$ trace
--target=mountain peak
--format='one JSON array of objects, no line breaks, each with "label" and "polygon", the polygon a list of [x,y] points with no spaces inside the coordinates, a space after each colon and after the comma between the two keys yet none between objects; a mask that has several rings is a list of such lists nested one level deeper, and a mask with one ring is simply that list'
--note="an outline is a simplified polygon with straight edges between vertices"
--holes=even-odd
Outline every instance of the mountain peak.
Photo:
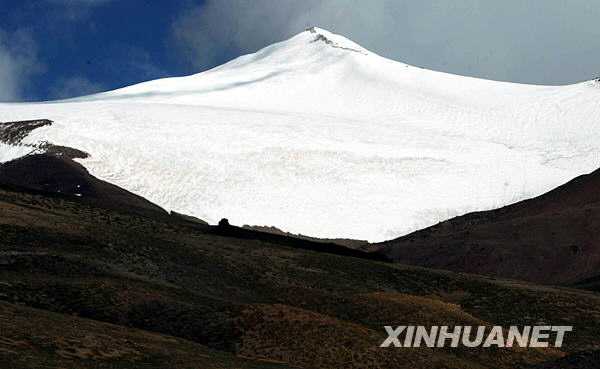
[{"label": "mountain peak", "polygon": [[331,32],[327,30],[317,27],[312,26],[306,29],[304,33],[310,35],[312,38],[311,43],[322,42],[334,48],[361,53],[362,54],[368,54],[368,51],[356,43],[345,37]]}]

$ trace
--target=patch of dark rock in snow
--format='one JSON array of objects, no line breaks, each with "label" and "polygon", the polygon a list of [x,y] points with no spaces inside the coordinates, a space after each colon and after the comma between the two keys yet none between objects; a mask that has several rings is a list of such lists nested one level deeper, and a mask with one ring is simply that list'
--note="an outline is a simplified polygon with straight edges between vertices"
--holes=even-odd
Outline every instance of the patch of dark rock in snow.
[{"label": "patch of dark rock in snow", "polygon": [[36,146],[40,151],[45,154],[60,157],[64,157],[70,159],[87,159],[90,155],[83,151],[78,149],[65,146],[55,145],[48,142],[43,142]]},{"label": "patch of dark rock in snow", "polygon": [[346,47],[340,45],[328,38],[324,35],[318,32],[315,27],[312,27],[307,29],[307,31],[316,35],[315,39],[311,42],[323,42],[328,45],[332,47],[344,50],[360,53],[362,54],[366,54],[363,50]]},{"label": "patch of dark rock in snow", "polygon": [[0,142],[13,146],[19,146],[30,147],[32,150],[30,154],[44,154],[71,159],[84,159],[89,157],[89,154],[81,150],[74,148],[52,144],[52,143],[45,141],[35,144],[27,144],[22,142],[31,132],[39,128],[52,125],[53,121],[46,119],[31,120],[16,121],[0,123]]},{"label": "patch of dark rock in snow", "polygon": [[29,135],[34,130],[41,127],[52,125],[53,121],[46,119],[40,119],[36,120],[32,120],[8,122],[0,123],[0,142],[10,145],[20,145],[23,139]]}]

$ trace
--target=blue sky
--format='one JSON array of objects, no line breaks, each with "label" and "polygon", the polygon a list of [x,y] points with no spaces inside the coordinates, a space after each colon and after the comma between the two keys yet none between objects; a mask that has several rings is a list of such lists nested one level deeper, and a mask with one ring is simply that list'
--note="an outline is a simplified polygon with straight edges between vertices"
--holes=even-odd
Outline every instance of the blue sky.
[{"label": "blue sky", "polygon": [[566,84],[594,78],[600,75],[600,8],[591,0],[549,0],[534,2],[515,0],[494,1],[488,0],[371,0],[7,0],[0,0],[0,101],[42,100],[69,97],[112,89],[155,78],[196,73],[295,34],[310,26],[316,25],[347,36],[367,48],[384,56],[426,68],[492,79],[539,84]]},{"label": "blue sky", "polygon": [[111,1],[107,0],[39,1],[0,0],[0,14],[2,33],[0,38],[16,57],[15,63],[25,65],[27,70],[19,70],[23,80],[16,81],[17,86],[14,94],[17,100],[34,100],[65,97],[115,88],[150,79],[194,72],[193,66],[171,50],[170,26],[188,5],[188,1],[162,1],[140,0]]}]

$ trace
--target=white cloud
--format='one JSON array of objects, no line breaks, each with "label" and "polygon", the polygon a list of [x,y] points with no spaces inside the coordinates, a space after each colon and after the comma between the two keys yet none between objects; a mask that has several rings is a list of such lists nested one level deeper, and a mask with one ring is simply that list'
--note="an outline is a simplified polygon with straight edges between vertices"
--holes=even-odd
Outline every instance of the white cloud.
[{"label": "white cloud", "polygon": [[203,4],[187,10],[173,23],[173,39],[185,59],[198,70],[223,62],[223,56],[251,52],[269,44],[286,38],[301,31],[308,26],[319,26],[347,36],[367,48],[389,58],[432,69],[495,79],[537,83],[567,83],[591,78],[600,73],[597,63],[600,58],[600,28],[596,25],[600,17],[600,8],[585,0],[531,2],[516,0],[494,2],[479,0],[433,1],[395,0],[277,0],[208,0]]},{"label": "white cloud", "polygon": [[186,57],[189,63],[196,67],[202,68],[213,65],[218,62],[222,54],[233,52],[247,53],[288,36],[292,33],[299,30],[292,26],[297,22],[304,9],[314,6],[319,1],[313,0],[306,0],[302,2],[285,0],[275,2],[268,0],[242,1],[213,1],[209,0],[204,5],[187,9],[173,24],[173,36],[176,44]]},{"label": "white cloud", "polygon": [[43,70],[43,65],[38,61],[36,44],[28,31],[20,30],[10,33],[4,31],[0,28],[0,101],[15,101],[20,99],[30,82],[30,78]]}]

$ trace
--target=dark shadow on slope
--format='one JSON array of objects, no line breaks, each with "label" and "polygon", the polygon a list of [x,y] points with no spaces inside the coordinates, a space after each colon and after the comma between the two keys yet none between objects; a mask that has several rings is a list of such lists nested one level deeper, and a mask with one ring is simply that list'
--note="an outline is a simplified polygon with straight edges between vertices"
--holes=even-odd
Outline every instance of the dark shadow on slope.
[{"label": "dark shadow on slope", "polygon": [[391,261],[384,255],[356,250],[331,242],[317,241],[313,241],[306,239],[282,235],[245,228],[233,226],[228,223],[227,219],[222,219],[217,226],[211,226],[210,233],[222,236],[244,239],[256,240],[308,250],[323,252],[333,254],[387,262]]},{"label": "dark shadow on slope", "polygon": [[242,228],[261,232],[274,234],[289,237],[316,242],[325,243],[331,243],[346,247],[352,249],[361,249],[368,248],[369,242],[364,240],[359,240],[343,238],[321,238],[313,237],[301,234],[295,234],[290,232],[286,232],[276,227],[270,226],[242,225]]},{"label": "dark shadow on slope", "polygon": [[76,199],[81,202],[105,208],[152,217],[167,217],[168,213],[158,206],[134,194],[114,185],[100,180],[91,175],[81,164],[75,162],[69,158],[43,154],[37,154],[23,157],[0,165],[0,184],[44,193],[57,194]]},{"label": "dark shadow on slope", "polygon": [[573,284],[580,280],[598,275],[600,269],[600,169],[590,174],[581,176],[541,196],[495,210],[472,213],[449,220],[397,239],[368,246],[372,250],[376,250],[398,262],[415,265],[551,284]]},{"label": "dark shadow on slope", "polygon": [[578,281],[569,287],[589,290],[592,291],[599,292],[600,294],[600,274],[595,276]]}]

